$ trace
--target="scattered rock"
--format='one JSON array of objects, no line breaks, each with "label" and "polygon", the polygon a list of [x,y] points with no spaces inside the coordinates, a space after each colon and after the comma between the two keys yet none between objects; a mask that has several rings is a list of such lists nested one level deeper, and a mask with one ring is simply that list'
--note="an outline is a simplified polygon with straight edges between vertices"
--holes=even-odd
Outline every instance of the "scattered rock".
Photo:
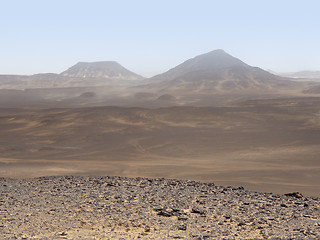
[{"label": "scattered rock", "polygon": [[177,239],[183,239],[183,237],[179,235],[173,235],[169,237],[172,237],[170,238]]},{"label": "scattered rock", "polygon": [[188,220],[188,217],[184,216],[185,215],[180,215],[179,217],[178,215],[178,220],[182,220],[183,221]]},{"label": "scattered rock", "polygon": [[196,208],[192,208],[192,212],[191,210],[192,213],[200,214],[204,214],[205,212],[206,211]]},{"label": "scattered rock", "polygon": [[169,217],[173,216],[172,212],[169,212],[165,210],[160,210],[158,213],[159,216]]},{"label": "scattered rock", "polygon": [[12,179],[0,178],[0,239],[148,239],[264,239],[268,238],[277,239],[320,239],[320,198],[300,198],[248,191],[241,188],[223,187],[193,181],[137,178],[107,177],[85,177],[64,176],[60,177],[47,177],[31,179]]},{"label": "scattered rock", "polygon": [[301,193],[297,192],[291,192],[293,193],[288,193],[284,195],[287,196],[299,198],[302,198],[303,196]]},{"label": "scattered rock", "polygon": [[184,232],[187,228],[187,226],[183,224],[184,225],[179,225],[178,228],[180,230],[184,230]]},{"label": "scattered rock", "polygon": [[150,230],[151,230],[149,226],[146,226],[145,228],[145,232],[150,232]]}]

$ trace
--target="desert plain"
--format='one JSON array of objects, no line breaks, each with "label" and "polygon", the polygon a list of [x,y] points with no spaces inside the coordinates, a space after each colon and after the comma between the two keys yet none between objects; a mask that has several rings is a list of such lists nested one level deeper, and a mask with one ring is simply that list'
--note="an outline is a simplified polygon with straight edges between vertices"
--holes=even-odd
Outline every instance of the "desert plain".
[{"label": "desert plain", "polygon": [[320,102],[319,98],[295,98],[275,100],[252,100],[230,107],[172,107],[152,109],[140,108],[106,107],[34,110],[0,109],[1,144],[0,176],[11,178],[36,177],[52,175],[68,175],[146,177],[156,178],[161,177],[196,180],[224,185],[241,186],[254,190],[284,193],[291,191],[299,191],[311,196],[319,196],[320,168]]}]

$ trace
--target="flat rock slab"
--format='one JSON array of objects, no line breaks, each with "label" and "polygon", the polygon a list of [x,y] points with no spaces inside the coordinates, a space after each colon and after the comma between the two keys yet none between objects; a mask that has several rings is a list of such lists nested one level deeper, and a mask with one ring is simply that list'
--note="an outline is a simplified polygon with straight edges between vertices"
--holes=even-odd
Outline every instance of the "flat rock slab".
[{"label": "flat rock slab", "polygon": [[0,239],[237,239],[241,238],[246,239],[320,239],[320,198],[302,196],[298,198],[292,195],[278,195],[270,193],[260,193],[238,188],[216,186],[212,183],[203,183],[185,180],[109,177],[84,177],[63,176],[59,177],[45,177],[29,179],[16,179],[0,178]]}]

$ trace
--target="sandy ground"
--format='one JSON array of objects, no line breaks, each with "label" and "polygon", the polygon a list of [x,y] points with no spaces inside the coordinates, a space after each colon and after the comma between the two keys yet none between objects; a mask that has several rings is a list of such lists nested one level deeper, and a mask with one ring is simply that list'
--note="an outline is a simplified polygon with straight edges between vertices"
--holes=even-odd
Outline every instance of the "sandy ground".
[{"label": "sandy ground", "polygon": [[67,109],[32,110],[0,109],[0,177],[34,177],[56,175],[83,175],[87,176],[110,175],[133,177],[162,177],[197,180],[207,182],[213,181],[222,185],[244,186],[253,190],[281,193],[299,191],[311,196],[319,196],[320,188],[320,100],[316,98],[298,98],[294,99],[251,101],[232,107],[217,108],[177,107],[153,109],[111,107]]}]

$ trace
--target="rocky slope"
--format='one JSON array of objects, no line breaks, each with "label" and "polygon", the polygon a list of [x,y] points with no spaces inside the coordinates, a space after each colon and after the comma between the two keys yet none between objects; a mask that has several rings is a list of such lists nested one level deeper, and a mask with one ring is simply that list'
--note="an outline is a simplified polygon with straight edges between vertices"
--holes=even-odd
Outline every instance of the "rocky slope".
[{"label": "rocky slope", "polygon": [[32,179],[0,179],[0,239],[7,239],[320,239],[320,198],[304,197],[300,194],[278,195],[270,193],[258,193],[239,188],[216,186],[212,183],[203,183],[185,180],[148,179],[142,178],[97,177],[44,177]]}]

